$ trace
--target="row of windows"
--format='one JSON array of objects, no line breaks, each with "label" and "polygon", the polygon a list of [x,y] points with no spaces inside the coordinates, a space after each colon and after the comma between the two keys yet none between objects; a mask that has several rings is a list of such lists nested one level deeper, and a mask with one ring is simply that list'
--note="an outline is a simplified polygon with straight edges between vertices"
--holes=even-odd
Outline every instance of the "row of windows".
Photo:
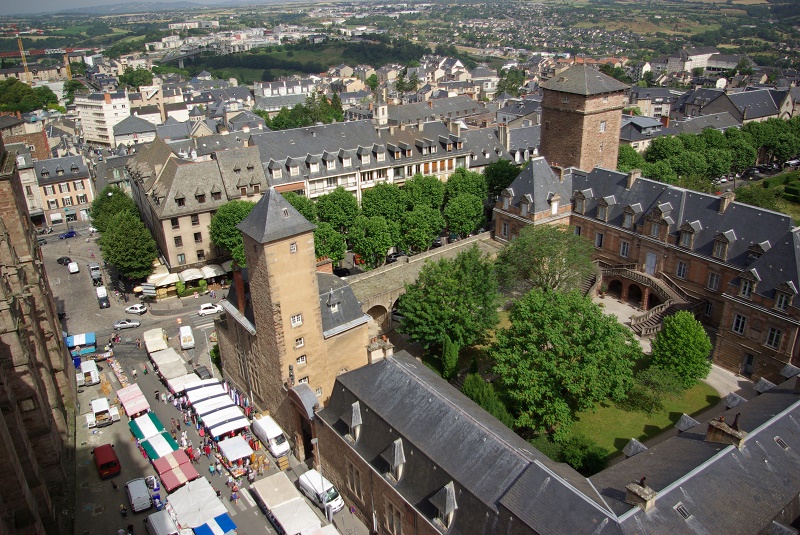
[{"label": "row of windows", "polygon": [[[86,195],[77,195],[74,204],[72,197],[62,197],[60,205],[66,207],[72,206],[76,204],[87,204],[88,200]],[[59,199],[50,199],[47,201],[48,209],[50,210],[59,209]]]},{"label": "row of windows", "polygon": [[[779,348],[782,335],[782,331],[774,327],[769,327],[764,345],[772,349],[777,349]],[[747,321],[747,317],[740,314],[736,314],[735,313],[731,330],[735,333],[743,336],[745,333]]]},{"label": "row of windows", "polygon": [[[202,204],[206,202],[206,194],[198,194],[194,197],[199,204]],[[221,192],[212,192],[211,197],[213,201],[217,201],[221,200]],[[181,207],[185,206],[185,198],[176,198],[175,201],[177,206]],[[247,187],[242,187],[241,192],[242,196],[248,196]],[[254,193],[258,193],[260,190],[258,185],[254,185],[253,188]]]},{"label": "row of windows", "polygon": [[[197,262],[205,261],[205,251],[201,249],[196,251]],[[177,255],[178,265],[186,265],[186,257],[185,253],[180,253]]]},{"label": "row of windows", "polygon": [[[180,228],[180,218],[175,217],[170,220],[172,230],[176,230]],[[191,226],[200,226],[199,215],[197,214],[193,214],[189,217],[191,217]],[[209,214],[213,217],[214,213]],[[195,233],[195,238],[197,235]],[[176,243],[177,245],[177,240]]]},{"label": "row of windows", "polygon": [[[195,233],[194,234],[194,242],[200,244],[198,243],[203,243],[203,239],[202,234],[203,233],[197,232]],[[176,247],[182,247],[183,245],[183,241],[182,236],[178,236],[174,237],[174,242]]]},{"label": "row of windows", "polygon": [[[66,193],[71,191],[71,187],[69,182],[58,183],[58,191],[61,193]],[[85,190],[85,186],[83,180],[77,181],[72,181],[72,188],[77,191]],[[55,195],[55,185],[48,185],[43,187],[45,195]]]}]

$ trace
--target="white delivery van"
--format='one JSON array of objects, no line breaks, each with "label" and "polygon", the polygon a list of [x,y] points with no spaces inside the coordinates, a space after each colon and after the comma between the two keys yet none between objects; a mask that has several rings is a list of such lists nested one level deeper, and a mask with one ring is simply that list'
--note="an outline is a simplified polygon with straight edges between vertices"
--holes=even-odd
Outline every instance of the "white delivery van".
[{"label": "white delivery van", "polygon": [[107,291],[105,286],[100,286],[95,289],[96,293],[98,302],[100,308],[109,308],[110,304]]},{"label": "white delivery van", "polygon": [[134,513],[146,510],[152,507],[153,502],[147,484],[143,478],[137,478],[126,483],[126,490],[132,510]]},{"label": "white delivery van", "polygon": [[107,398],[99,398],[91,401],[90,405],[91,411],[86,415],[87,425],[90,428],[107,426],[113,424],[113,422],[120,421],[120,416],[118,408],[110,405]]},{"label": "white delivery van", "polygon": [[76,374],[77,386],[91,386],[99,383],[100,381],[99,371],[96,362],[93,360],[87,360],[80,363],[80,372]]},{"label": "white delivery van", "polygon": [[316,470],[309,470],[300,476],[298,480],[298,485],[301,491],[318,507],[324,511],[326,507],[331,509],[331,514],[336,513],[344,507],[343,500],[333,485]]},{"label": "white delivery van", "polygon": [[179,535],[179,530],[166,510],[162,510],[150,515],[146,518],[145,523],[149,535]]},{"label": "white delivery van", "polygon": [[179,330],[180,346],[182,350],[193,349],[195,346],[195,342],[191,326],[182,326]]},{"label": "white delivery van", "polygon": [[253,432],[275,458],[290,454],[290,445],[283,431],[274,420],[269,415],[263,414],[258,414],[254,419],[251,426]]}]

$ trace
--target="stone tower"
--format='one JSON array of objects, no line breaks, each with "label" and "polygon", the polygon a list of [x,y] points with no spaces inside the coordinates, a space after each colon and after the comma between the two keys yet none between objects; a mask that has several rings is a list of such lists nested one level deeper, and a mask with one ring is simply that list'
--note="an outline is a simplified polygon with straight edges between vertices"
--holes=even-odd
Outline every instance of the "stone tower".
[{"label": "stone tower", "polygon": [[543,89],[542,112],[542,126],[540,152],[551,165],[562,167],[576,167],[587,172],[597,166],[615,170],[617,163],[622,110],[627,102],[625,92],[628,86],[586,65],[575,65],[540,85]]}]

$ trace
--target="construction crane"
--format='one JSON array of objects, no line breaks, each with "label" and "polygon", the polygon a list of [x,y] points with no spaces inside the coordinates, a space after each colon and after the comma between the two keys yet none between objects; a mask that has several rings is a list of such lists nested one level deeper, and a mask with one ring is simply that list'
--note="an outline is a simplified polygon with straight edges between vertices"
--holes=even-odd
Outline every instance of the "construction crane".
[{"label": "construction crane", "polygon": [[64,53],[63,58],[64,58],[65,70],[67,78],[68,81],[72,80],[72,76],[69,58],[67,53]]},{"label": "construction crane", "polygon": [[25,82],[30,84],[31,82],[30,75],[27,63],[26,54],[24,50],[23,44],[19,32],[17,32],[17,38],[19,50],[24,70],[25,76]]}]

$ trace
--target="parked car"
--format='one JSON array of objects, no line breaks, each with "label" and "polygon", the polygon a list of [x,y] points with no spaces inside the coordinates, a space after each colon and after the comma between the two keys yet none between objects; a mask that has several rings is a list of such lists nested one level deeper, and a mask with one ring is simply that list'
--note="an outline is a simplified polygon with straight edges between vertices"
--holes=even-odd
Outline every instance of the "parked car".
[{"label": "parked car", "polygon": [[397,262],[397,260],[401,257],[405,257],[409,256],[408,253],[402,251],[399,251],[392,253],[387,256],[386,261],[387,264]]},{"label": "parked car", "polygon": [[60,257],[55,261],[59,264],[63,266],[67,266],[68,264],[72,262],[71,258],[66,256],[62,256],[64,257]]},{"label": "parked car", "polygon": [[198,316],[204,316],[209,314],[213,314],[221,312],[223,310],[221,305],[217,304],[208,303],[201,306],[198,312]]},{"label": "parked car", "polygon": [[59,239],[66,239],[71,238],[77,236],[77,232],[74,230],[67,230],[69,231],[63,233],[59,235]]},{"label": "parked car", "polygon": [[339,277],[343,277],[348,276],[352,273],[351,272],[348,268],[339,267],[337,267],[333,269],[333,274]]},{"label": "parked car", "polygon": [[432,243],[431,248],[437,248],[442,246],[442,239],[440,238],[436,238]]},{"label": "parked car", "polygon": [[131,328],[137,328],[142,324],[137,320],[127,319],[123,319],[114,323],[114,330],[126,329]]},{"label": "parked car", "polygon": [[68,268],[69,273],[73,274],[78,273],[80,272],[79,266],[77,262],[69,262],[67,266]]},{"label": "parked car", "polygon": [[39,245],[43,245],[47,243],[47,239],[42,237],[38,237],[37,240],[37,244]]},{"label": "parked car", "polygon": [[147,312],[147,307],[142,304],[136,304],[125,308],[125,312],[129,314],[135,314],[139,315],[143,314]]}]

